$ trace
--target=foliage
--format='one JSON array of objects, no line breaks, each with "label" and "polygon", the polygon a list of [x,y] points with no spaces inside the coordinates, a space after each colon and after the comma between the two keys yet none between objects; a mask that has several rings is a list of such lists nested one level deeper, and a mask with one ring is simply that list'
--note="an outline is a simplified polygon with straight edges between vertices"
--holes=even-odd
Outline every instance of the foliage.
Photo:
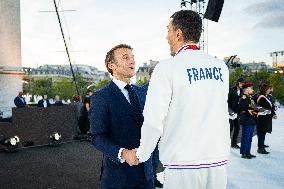
[{"label": "foliage", "polygon": [[[87,87],[93,83],[89,81],[84,78],[79,74],[81,73],[76,73],[75,75],[76,81],[78,88],[80,94],[82,95],[86,94],[87,90]],[[76,88],[73,89],[75,89],[74,94],[77,94]],[[74,82],[71,83],[75,86]]]},{"label": "foliage", "polygon": [[150,80],[144,79],[143,81],[141,80],[137,81],[136,84],[138,86],[142,86],[150,82],[148,81]]},{"label": "foliage", "polygon": [[50,79],[42,79],[38,80],[32,80],[29,89],[30,87],[30,91],[26,91],[29,92],[34,95],[42,95],[47,94],[48,96],[52,96],[54,95],[53,91],[53,87],[52,80]]},{"label": "foliage", "polygon": [[[72,97],[76,92],[75,85],[67,79],[65,79],[60,81],[59,81],[55,83],[54,84],[53,88],[53,92],[55,95],[59,95],[61,98],[62,99],[66,100],[68,99],[72,99]],[[54,96],[51,97],[54,98]]]},{"label": "foliage", "polygon": [[242,69],[241,68],[237,68],[233,71],[235,72],[230,73],[229,82],[230,86],[234,86],[235,85],[237,80],[238,80],[238,78],[244,77],[244,74]]},{"label": "foliage", "polygon": [[274,74],[270,75],[269,80],[270,84],[273,88],[273,94],[274,98],[283,103],[284,103],[284,75],[277,73],[279,74]]},{"label": "foliage", "polygon": [[270,83],[269,84],[269,79],[270,75],[274,75],[272,74],[267,73],[269,72],[263,71],[258,71],[260,72],[255,72],[248,76],[247,76],[246,80],[254,83],[255,89],[258,89],[259,84],[262,82],[263,82],[269,85]]},{"label": "foliage", "polygon": [[230,81],[230,86],[234,86],[238,78],[242,77],[243,78],[247,81],[253,82],[254,83],[254,87],[255,93],[258,93],[259,91],[259,86],[260,82],[263,82],[273,87],[273,97],[277,100],[281,102],[284,102],[284,75],[282,74],[269,73],[263,70],[260,70],[262,71],[251,73],[253,72],[244,73],[241,68],[236,68],[232,73],[231,71],[229,79]]},{"label": "foliage", "polygon": [[104,87],[110,83],[112,81],[110,80],[104,80],[100,81],[97,85],[94,86],[93,90],[96,91]]}]

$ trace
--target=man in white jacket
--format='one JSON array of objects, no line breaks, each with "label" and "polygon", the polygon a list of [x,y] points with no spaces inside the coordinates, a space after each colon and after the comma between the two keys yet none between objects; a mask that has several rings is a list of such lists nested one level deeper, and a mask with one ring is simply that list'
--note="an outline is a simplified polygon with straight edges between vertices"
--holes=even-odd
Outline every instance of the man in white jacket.
[{"label": "man in white jacket", "polygon": [[168,26],[168,33],[167,38],[170,48],[172,58],[161,62],[155,68],[151,78],[145,104],[144,113],[144,121],[141,132],[140,146],[137,150],[136,155],[139,162],[144,162],[148,160],[160,137],[159,147],[160,155],[160,159],[165,168],[164,177],[164,188],[167,189],[225,189],[227,182],[226,166],[230,147],[228,113],[227,101],[229,86],[229,73],[225,63],[199,50],[197,46],[202,30],[202,21],[198,13],[190,10],[181,10],[172,15],[172,19]]}]

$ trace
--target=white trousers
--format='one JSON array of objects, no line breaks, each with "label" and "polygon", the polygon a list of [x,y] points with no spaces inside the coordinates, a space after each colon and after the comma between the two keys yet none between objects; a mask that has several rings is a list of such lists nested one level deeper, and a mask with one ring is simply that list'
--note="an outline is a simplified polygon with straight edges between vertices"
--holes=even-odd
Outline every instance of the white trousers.
[{"label": "white trousers", "polygon": [[221,166],[219,167],[215,167],[199,169],[170,169],[166,168],[164,172],[164,189],[226,189],[227,181],[227,179],[226,166]]}]

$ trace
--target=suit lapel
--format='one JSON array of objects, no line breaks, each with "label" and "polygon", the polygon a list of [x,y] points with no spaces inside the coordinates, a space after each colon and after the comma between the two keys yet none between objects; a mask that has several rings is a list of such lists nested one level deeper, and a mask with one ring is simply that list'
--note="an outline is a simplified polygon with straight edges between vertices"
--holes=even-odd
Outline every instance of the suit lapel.
[{"label": "suit lapel", "polygon": [[111,89],[113,94],[117,97],[125,108],[129,109],[128,113],[129,112],[130,112],[134,115],[130,116],[132,117],[139,123],[138,119],[130,104],[125,97],[121,91],[118,87],[114,82],[111,82],[110,85],[109,85]]}]

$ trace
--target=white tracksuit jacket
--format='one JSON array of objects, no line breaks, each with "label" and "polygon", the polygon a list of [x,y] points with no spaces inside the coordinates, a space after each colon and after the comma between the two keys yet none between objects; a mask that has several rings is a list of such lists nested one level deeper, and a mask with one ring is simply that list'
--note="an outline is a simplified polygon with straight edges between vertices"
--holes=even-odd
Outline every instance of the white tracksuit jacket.
[{"label": "white tracksuit jacket", "polygon": [[155,68],[150,81],[144,111],[144,121],[141,132],[140,146],[137,150],[137,156],[141,162],[146,161],[150,156],[160,138],[159,146],[160,160],[164,166],[188,166],[192,168],[198,168],[201,166],[207,166],[212,167],[226,164],[230,148],[228,108],[227,101],[229,86],[229,74],[228,69],[224,62],[217,59],[199,50],[183,50],[173,58],[160,62]]}]

